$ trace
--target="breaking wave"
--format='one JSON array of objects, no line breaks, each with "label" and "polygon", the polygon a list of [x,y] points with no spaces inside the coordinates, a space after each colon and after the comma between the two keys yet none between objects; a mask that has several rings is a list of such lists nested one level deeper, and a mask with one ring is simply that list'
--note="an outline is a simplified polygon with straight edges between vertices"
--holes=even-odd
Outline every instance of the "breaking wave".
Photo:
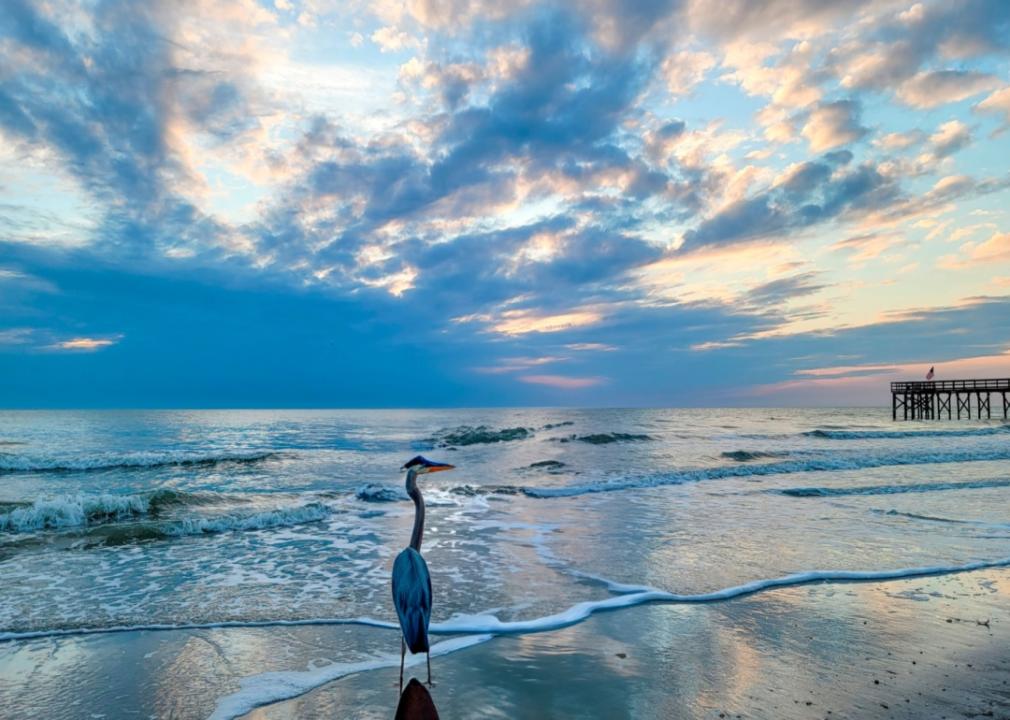
[{"label": "breaking wave", "polygon": [[281,453],[273,452],[241,452],[209,454],[170,452],[140,452],[120,454],[105,454],[79,458],[36,458],[11,454],[0,454],[0,473],[51,472],[86,472],[122,469],[146,469],[164,467],[209,467],[232,464],[250,464],[280,457]]},{"label": "breaking wave", "polygon": [[945,430],[911,430],[907,431],[897,430],[851,430],[817,429],[801,433],[805,436],[828,439],[899,439],[925,437],[954,437],[987,436],[1003,433],[1010,431],[1010,425],[1002,425],[993,427],[972,428]]},{"label": "breaking wave", "polygon": [[86,526],[90,524],[119,521],[149,514],[151,507],[150,497],[141,495],[66,495],[37,500],[29,505],[16,508],[0,515],[0,531],[18,533]]},{"label": "breaking wave", "polygon": [[763,464],[745,464],[675,471],[656,475],[608,480],[589,484],[547,488],[523,487],[522,492],[531,497],[542,498],[561,497],[681,484],[716,479],[763,476],[809,472],[846,471],[891,466],[954,463],[982,461],[1010,460],[1010,448],[955,452],[931,452],[834,455]]},{"label": "breaking wave", "polygon": [[519,427],[497,429],[482,425],[478,426],[461,426],[451,429],[443,429],[434,436],[424,441],[441,448],[486,444],[523,440],[533,436],[533,431],[527,428]]},{"label": "breaking wave", "polygon": [[53,530],[63,530],[115,523],[150,517],[155,518],[171,508],[187,506],[207,506],[222,503],[247,502],[238,496],[213,493],[190,493],[167,489],[149,493],[129,495],[100,494],[96,495],[78,494],[40,498],[30,502],[6,504],[7,511],[0,513],[0,532],[17,534]]},{"label": "breaking wave", "polygon": [[721,452],[720,457],[738,462],[748,462],[761,459],[771,459],[787,457],[792,453],[785,451],[751,451],[737,450],[733,451]]},{"label": "breaking wave", "polygon": [[940,491],[1010,487],[1010,480],[980,480],[978,481],[922,483],[900,485],[888,485],[841,487],[801,487],[784,489],[777,491],[782,494],[795,497],[824,497],[866,495],[878,495],[935,492]]},{"label": "breaking wave", "polygon": [[552,439],[558,442],[565,443],[577,441],[597,445],[614,443],[619,442],[630,442],[649,441],[655,438],[646,434],[637,434],[614,432],[609,433],[599,433],[584,435],[573,435]]},{"label": "breaking wave", "polygon": [[357,499],[366,502],[380,503],[385,502],[398,502],[410,499],[405,491],[390,487],[371,484],[367,484],[357,489],[355,495]]}]

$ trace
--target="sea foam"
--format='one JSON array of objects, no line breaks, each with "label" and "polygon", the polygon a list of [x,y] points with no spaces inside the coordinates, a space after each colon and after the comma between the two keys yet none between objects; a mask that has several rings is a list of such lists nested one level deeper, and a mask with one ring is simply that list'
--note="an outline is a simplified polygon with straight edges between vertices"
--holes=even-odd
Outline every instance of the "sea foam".
[{"label": "sea foam", "polygon": [[[243,678],[239,682],[241,690],[221,698],[209,720],[230,720],[241,716],[261,706],[297,697],[329,682],[348,676],[378,669],[399,667],[399,655],[388,654],[374,659],[350,663],[335,663],[302,671],[269,672]],[[484,634],[450,639],[431,646],[430,657],[438,657],[459,651],[490,640],[493,636],[489,634]],[[425,655],[418,654],[407,657],[403,666],[407,668],[425,663]]]},{"label": "sea foam", "polygon": [[[436,635],[460,635],[475,634],[512,635],[548,632],[577,624],[595,613],[652,603],[675,604],[700,604],[725,601],[776,589],[814,583],[879,582],[921,577],[953,574],[1010,566],[1010,557],[975,561],[958,565],[940,565],[882,570],[817,570],[800,572],[774,578],[760,579],[706,593],[690,594],[673,593],[653,587],[616,582],[586,573],[575,573],[600,583],[618,595],[606,599],[580,602],[563,611],[547,616],[525,620],[503,621],[490,613],[461,615],[429,625],[429,633]],[[195,623],[66,628],[26,631],[0,631],[0,642],[55,637],[146,631],[170,631],[227,628],[246,628],[355,625],[391,630],[399,630],[398,623],[366,617],[350,618],[311,618],[290,620],[230,621]]]}]

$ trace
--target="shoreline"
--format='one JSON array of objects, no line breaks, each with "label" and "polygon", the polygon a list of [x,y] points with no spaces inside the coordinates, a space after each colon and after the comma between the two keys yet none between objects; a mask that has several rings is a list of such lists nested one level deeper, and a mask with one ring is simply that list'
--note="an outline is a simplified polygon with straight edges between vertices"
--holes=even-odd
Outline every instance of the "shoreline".
[{"label": "shoreline", "polygon": [[[499,636],[433,662],[436,684],[431,693],[443,717],[473,717],[474,695],[495,695],[494,705],[511,717],[578,717],[877,718],[1010,717],[1010,578],[1010,571],[991,570],[968,574],[832,587],[824,585],[788,588],[717,604],[697,606],[646,605],[598,615],[545,636]],[[293,699],[267,704],[237,717],[247,720],[340,717],[392,717],[396,701],[394,670],[379,669],[347,675]],[[677,640],[670,625],[717,631],[703,642],[665,644],[655,638]],[[655,694],[672,712],[654,713],[636,697]],[[555,714],[537,715],[537,708],[553,704]],[[565,684],[580,688],[576,693],[564,690]],[[845,634],[858,636],[860,640],[846,641]],[[559,695],[572,705],[560,707]]]},{"label": "shoreline", "polygon": [[[434,699],[444,718],[500,713],[512,717],[624,717],[837,718],[1010,717],[1010,569],[987,569],[957,574],[871,582],[797,585],[708,604],[678,605],[654,603],[594,614],[581,622],[547,632],[486,637],[463,635],[443,641],[456,651],[433,659]],[[284,720],[340,717],[389,718],[395,709],[398,650],[394,633],[359,626],[223,628],[33,639],[0,644],[1,696],[25,718],[35,709],[63,707],[53,718],[163,716]],[[258,688],[263,704],[247,712],[228,699],[244,686]],[[297,676],[307,680],[290,699],[271,698],[268,691]],[[129,664],[137,675],[108,675],[108,668]],[[34,676],[26,667],[51,667]]]}]

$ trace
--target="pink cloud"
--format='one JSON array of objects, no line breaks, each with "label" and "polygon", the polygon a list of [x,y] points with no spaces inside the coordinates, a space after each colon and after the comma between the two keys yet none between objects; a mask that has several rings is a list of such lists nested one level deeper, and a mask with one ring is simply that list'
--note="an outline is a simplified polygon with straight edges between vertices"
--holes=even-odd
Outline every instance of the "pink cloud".
[{"label": "pink cloud", "polygon": [[518,377],[519,380],[526,383],[544,385],[557,388],[566,389],[579,389],[598,385],[606,381],[606,378],[598,376],[584,377],[574,377],[558,375],[543,374],[545,375],[529,375]]}]

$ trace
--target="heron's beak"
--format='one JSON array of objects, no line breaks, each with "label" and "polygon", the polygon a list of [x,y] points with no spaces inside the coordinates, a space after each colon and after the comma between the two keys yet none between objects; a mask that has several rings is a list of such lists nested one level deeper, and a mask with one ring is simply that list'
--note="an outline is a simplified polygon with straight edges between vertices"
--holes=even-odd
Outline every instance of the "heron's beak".
[{"label": "heron's beak", "polygon": [[448,470],[454,469],[456,467],[450,464],[444,463],[435,463],[428,467],[428,472],[431,473]]}]

